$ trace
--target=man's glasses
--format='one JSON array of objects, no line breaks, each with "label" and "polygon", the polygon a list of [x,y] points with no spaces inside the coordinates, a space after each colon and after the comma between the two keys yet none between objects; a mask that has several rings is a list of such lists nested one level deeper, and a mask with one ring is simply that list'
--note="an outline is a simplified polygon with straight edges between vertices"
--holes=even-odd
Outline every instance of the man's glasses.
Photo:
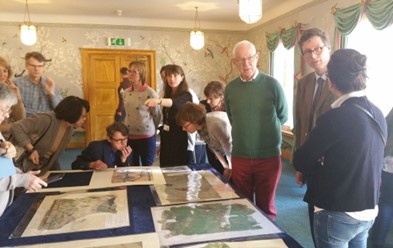
[{"label": "man's glasses", "polygon": [[319,55],[321,54],[325,46],[321,46],[323,47],[317,47],[313,49],[304,51],[303,54],[304,57],[312,57],[312,54]]},{"label": "man's glasses", "polygon": [[257,54],[259,53],[255,53],[254,55],[244,58],[233,58],[234,62],[238,64],[247,62],[250,63],[254,62]]},{"label": "man's glasses", "polygon": [[116,143],[121,143],[129,141],[128,140],[127,136],[126,138],[116,139],[112,137],[109,138]]}]

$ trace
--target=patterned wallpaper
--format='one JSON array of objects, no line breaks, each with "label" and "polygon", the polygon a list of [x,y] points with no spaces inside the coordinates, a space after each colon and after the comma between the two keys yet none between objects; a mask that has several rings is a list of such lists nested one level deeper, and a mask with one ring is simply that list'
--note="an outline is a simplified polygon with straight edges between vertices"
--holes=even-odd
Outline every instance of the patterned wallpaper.
[{"label": "patterned wallpaper", "polygon": [[197,93],[199,97],[203,98],[203,88],[210,80],[219,80],[226,83],[238,74],[230,63],[231,52],[234,44],[244,38],[240,33],[222,32],[205,34],[205,47],[197,52],[189,46],[189,30],[160,30],[138,29],[127,29],[119,27],[76,25],[54,25],[38,26],[38,42],[30,47],[23,45],[20,41],[17,25],[8,24],[3,26],[0,22],[1,31],[0,36],[0,55],[9,60],[16,75],[24,70],[24,62],[23,58],[26,52],[33,51],[40,51],[47,59],[51,59],[46,70],[46,75],[54,79],[64,95],[73,95],[82,96],[82,76],[80,48],[101,48],[116,49],[107,46],[107,37],[120,37],[129,38],[132,45],[118,48],[123,49],[156,50],[157,91],[161,91],[162,85],[159,75],[160,66],[170,63],[175,63],[183,67],[190,87]]},{"label": "patterned wallpaper", "polygon": [[[53,78],[60,88],[63,95],[73,95],[82,96],[82,84],[80,48],[101,48],[116,49],[107,46],[107,37],[119,37],[130,38],[131,45],[121,48],[129,49],[156,50],[157,91],[161,91],[162,85],[159,75],[160,66],[170,63],[175,63],[183,67],[189,86],[203,99],[203,88],[210,80],[218,80],[227,83],[238,74],[236,69],[231,65],[230,60],[233,45],[240,40],[247,39],[254,42],[260,54],[259,68],[266,73],[268,67],[270,55],[265,47],[265,32],[273,32],[291,26],[296,22],[303,23],[305,28],[318,27],[326,31],[333,40],[334,34],[334,21],[329,9],[337,3],[332,0],[315,0],[309,4],[270,21],[247,32],[215,31],[205,30],[205,47],[197,52],[189,46],[189,30],[181,29],[170,29],[142,28],[127,26],[82,25],[54,24],[38,24],[38,42],[30,47],[23,45],[20,41],[17,23],[0,22],[0,55],[9,60],[15,72],[20,73],[24,68],[23,58],[26,52],[33,51],[39,51],[53,61],[48,64],[46,72],[48,76]],[[339,7],[344,7],[358,2],[358,0],[341,0]],[[305,67],[306,73],[309,68]]]}]

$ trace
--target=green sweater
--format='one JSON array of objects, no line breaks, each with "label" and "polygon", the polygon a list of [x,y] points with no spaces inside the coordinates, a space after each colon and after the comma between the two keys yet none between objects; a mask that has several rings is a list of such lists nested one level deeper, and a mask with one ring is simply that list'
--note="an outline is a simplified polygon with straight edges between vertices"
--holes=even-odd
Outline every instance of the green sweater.
[{"label": "green sweater", "polygon": [[230,82],[225,89],[225,107],[232,126],[233,149],[232,154],[233,156],[251,159],[276,157],[280,155],[281,139],[282,141],[281,130],[282,124],[286,122],[288,117],[288,109],[283,89],[277,80],[260,72],[254,80],[248,82],[244,82],[238,77]]}]

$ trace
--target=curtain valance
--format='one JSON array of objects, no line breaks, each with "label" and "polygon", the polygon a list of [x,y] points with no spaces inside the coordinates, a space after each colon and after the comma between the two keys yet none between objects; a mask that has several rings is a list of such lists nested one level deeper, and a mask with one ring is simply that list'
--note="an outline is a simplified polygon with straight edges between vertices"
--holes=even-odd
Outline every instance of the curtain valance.
[{"label": "curtain valance", "polygon": [[280,31],[272,33],[266,33],[266,37],[267,47],[269,51],[274,52],[278,45],[280,40],[280,38],[283,44],[286,49],[289,49],[295,45],[297,40],[298,34],[299,33],[301,28],[301,24],[300,23],[296,23],[295,25],[290,28],[286,29],[281,29]]}]

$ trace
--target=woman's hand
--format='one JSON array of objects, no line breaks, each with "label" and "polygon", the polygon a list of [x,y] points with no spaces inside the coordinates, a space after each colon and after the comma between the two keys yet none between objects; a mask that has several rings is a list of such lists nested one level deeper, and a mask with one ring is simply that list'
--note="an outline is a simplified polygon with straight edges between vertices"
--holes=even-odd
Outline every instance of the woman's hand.
[{"label": "woman's hand", "polygon": [[149,99],[145,101],[145,105],[148,107],[156,107],[156,106],[161,104],[162,103],[162,99],[152,98]]},{"label": "woman's hand", "polygon": [[27,172],[29,175],[29,184],[27,190],[27,192],[35,192],[43,187],[47,187],[47,183],[37,176],[40,172],[40,170],[36,171],[31,171]]},{"label": "woman's hand", "polygon": [[16,156],[16,149],[14,145],[10,142],[9,141],[5,141],[0,144],[1,152],[1,156],[5,157],[6,158],[12,158]]},{"label": "woman's hand", "polygon": [[40,163],[40,160],[38,151],[34,149],[30,154],[28,158],[31,162],[37,165],[41,164]]}]

